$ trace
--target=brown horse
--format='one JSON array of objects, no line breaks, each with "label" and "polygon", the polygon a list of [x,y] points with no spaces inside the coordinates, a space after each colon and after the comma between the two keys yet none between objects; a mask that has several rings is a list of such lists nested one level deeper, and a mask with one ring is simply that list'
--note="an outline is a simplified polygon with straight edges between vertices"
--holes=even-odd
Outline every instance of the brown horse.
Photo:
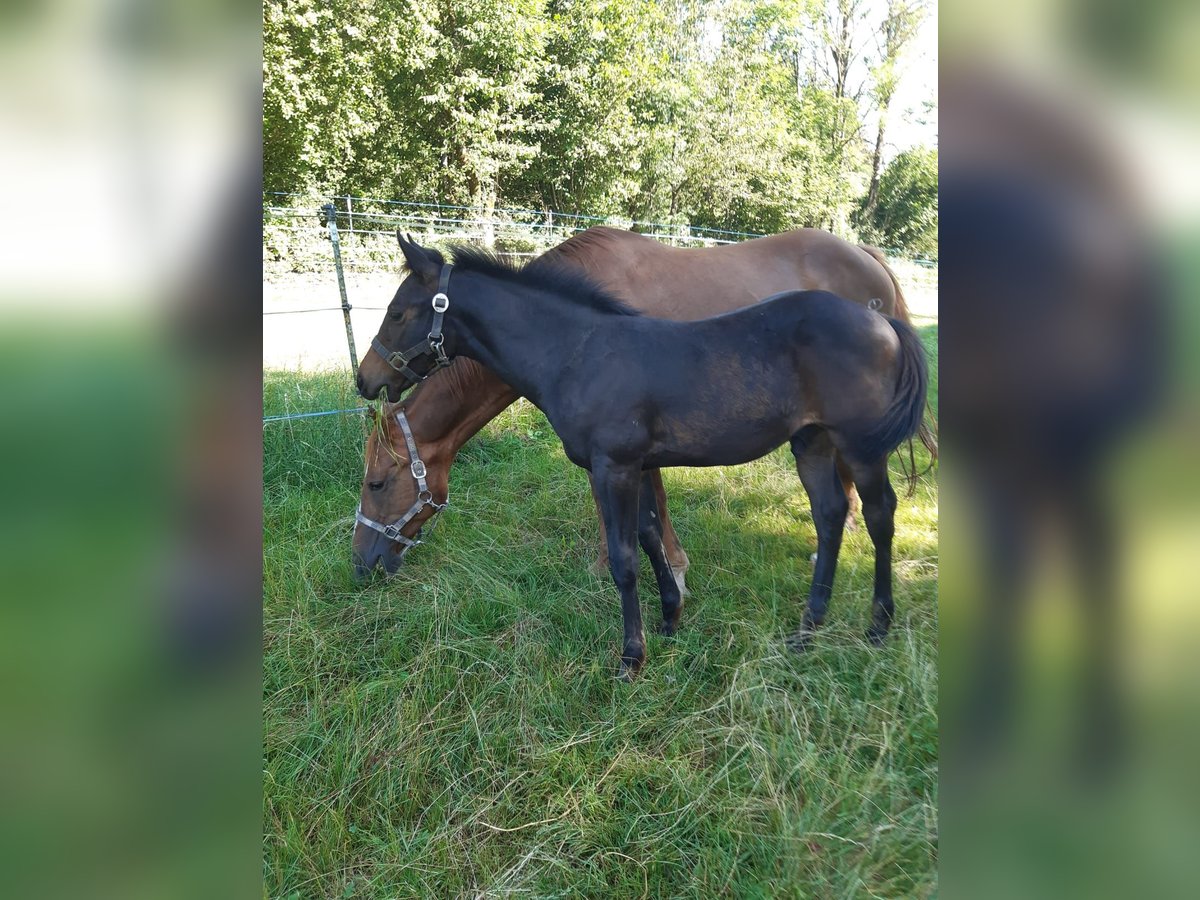
[{"label": "brown horse", "polygon": [[[780,291],[827,290],[909,323],[909,314],[897,280],[877,248],[852,244],[822,230],[804,229],[713,248],[689,249],[671,247],[637,233],[598,226],[576,235],[542,255],[583,270],[609,292],[650,316],[684,321],[705,318],[744,307]],[[450,467],[463,443],[519,397],[517,392],[475,361],[460,357],[448,368],[433,374],[400,403],[388,404],[368,439],[360,509],[353,545],[356,574],[364,577],[377,564],[394,573],[424,524],[447,502]],[[659,471],[649,472],[657,497],[666,556],[682,591],[689,560],[671,524]],[[359,377],[377,370],[380,378],[392,371],[374,350],[364,357]],[[608,569],[607,542],[601,520],[599,571]],[[843,484],[853,508],[854,488],[847,469],[839,463]],[[919,436],[934,455],[937,442],[926,425]],[[411,432],[411,447],[396,416],[402,412]]]}]

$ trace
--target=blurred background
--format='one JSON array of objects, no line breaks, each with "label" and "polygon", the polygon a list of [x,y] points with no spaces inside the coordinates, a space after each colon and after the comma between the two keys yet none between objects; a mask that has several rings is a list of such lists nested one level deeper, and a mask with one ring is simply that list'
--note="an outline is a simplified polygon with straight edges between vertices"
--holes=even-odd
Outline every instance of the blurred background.
[{"label": "blurred background", "polygon": [[0,514],[0,670],[0,871],[12,896],[211,897],[260,891],[260,376],[258,350],[261,31],[257,7],[194,0],[86,2],[64,1],[0,6],[0,149],[4,204],[0,236],[0,419],[5,423]]},{"label": "blurred background", "polygon": [[[262,52],[260,10],[221,2],[7,3],[0,12],[0,150],[7,203],[0,230],[4,451],[0,553],[6,597],[0,608],[0,867],[14,896],[227,896],[260,891],[260,361]],[[1200,642],[1189,556],[1200,546],[1197,485],[1200,193],[1195,166],[1200,124],[1197,5],[1181,2],[1015,2],[994,8],[951,0],[940,5],[941,97],[938,108],[947,366],[943,387],[942,736],[943,869],[948,896],[1170,896],[1186,892],[1189,854],[1197,844]]]},{"label": "blurred background", "polygon": [[941,5],[940,165],[942,336],[941,797],[941,884],[948,896],[1096,897],[1189,895],[1190,849],[1200,840],[1195,769],[1200,722],[1197,614],[1190,556],[1200,544],[1196,349],[1200,191],[1195,164],[1200,128],[1195,47],[1200,18],[1196,4],[1029,2],[994,8],[952,0]]}]

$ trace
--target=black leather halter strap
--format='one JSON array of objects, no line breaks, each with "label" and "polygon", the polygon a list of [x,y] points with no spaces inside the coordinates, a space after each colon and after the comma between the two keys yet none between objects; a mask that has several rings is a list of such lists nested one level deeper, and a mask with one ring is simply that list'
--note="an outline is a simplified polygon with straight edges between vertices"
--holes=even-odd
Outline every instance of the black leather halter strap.
[{"label": "black leather halter strap", "polygon": [[[444,315],[449,306],[448,287],[453,265],[444,263],[440,274],[439,291],[432,297],[433,318],[429,334],[426,339],[403,352],[388,350],[377,337],[372,339],[372,347],[388,365],[402,374],[414,384],[423,381],[436,371],[449,365],[451,361],[444,350],[444,336],[442,330]],[[422,357],[430,357],[432,361],[422,374],[412,369],[412,363]]]}]

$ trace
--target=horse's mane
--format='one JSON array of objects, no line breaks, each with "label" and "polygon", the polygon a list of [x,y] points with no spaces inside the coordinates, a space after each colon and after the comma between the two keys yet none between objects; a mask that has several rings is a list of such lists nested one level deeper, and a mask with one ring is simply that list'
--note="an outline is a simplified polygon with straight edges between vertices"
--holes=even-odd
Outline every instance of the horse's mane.
[{"label": "horse's mane", "polygon": [[452,247],[453,264],[464,271],[475,272],[529,288],[549,291],[573,302],[604,313],[627,316],[641,316],[640,312],[608,292],[581,269],[564,263],[553,256],[539,257],[524,265],[506,256],[473,245],[456,245]]}]

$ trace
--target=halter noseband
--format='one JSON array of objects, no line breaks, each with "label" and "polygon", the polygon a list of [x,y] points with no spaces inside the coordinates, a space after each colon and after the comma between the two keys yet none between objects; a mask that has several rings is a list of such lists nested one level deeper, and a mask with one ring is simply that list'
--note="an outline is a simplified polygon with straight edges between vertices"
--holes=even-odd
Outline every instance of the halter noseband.
[{"label": "halter noseband", "polygon": [[419,528],[415,536],[411,538],[401,534],[401,530],[426,507],[433,507],[435,516],[449,505],[448,496],[445,502],[439,504],[434,501],[426,480],[427,471],[425,465],[419,456],[418,449],[403,409],[396,411],[395,417],[403,433],[410,455],[410,471],[417,484],[418,492],[416,501],[400,519],[390,525],[385,525],[368,518],[362,512],[361,501],[356,511],[355,517],[357,521],[381,533],[391,540],[402,544],[403,548],[400,552],[401,561],[408,550],[423,543],[421,536],[422,529]]},{"label": "halter noseband", "polygon": [[[432,306],[434,313],[430,331],[426,339],[403,352],[388,350],[376,336],[371,340],[372,347],[392,369],[400,372],[414,384],[423,381],[439,369],[450,365],[451,361],[443,349],[444,338],[442,327],[444,315],[449,306],[447,291],[453,266],[446,262],[442,268],[439,281],[439,291],[432,297]],[[433,356],[434,362],[423,374],[418,374],[409,365],[420,356]]]}]

